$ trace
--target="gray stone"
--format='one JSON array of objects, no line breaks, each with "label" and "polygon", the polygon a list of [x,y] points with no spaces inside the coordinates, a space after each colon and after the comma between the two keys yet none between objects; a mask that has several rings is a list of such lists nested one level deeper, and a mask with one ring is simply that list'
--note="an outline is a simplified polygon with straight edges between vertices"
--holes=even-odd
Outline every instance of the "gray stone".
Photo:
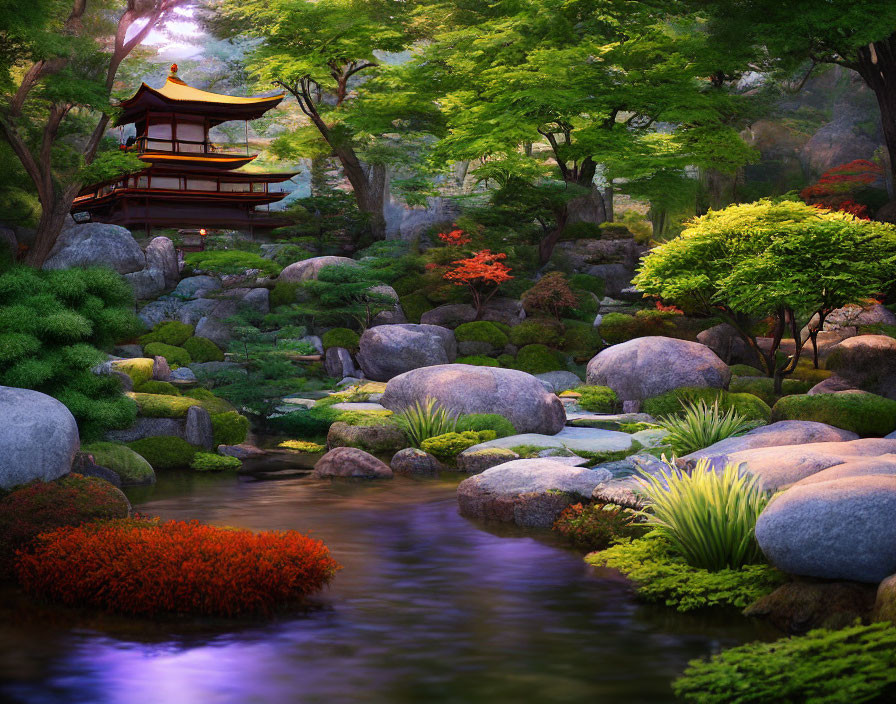
[{"label": "gray stone", "polygon": [[840,579],[876,583],[896,572],[896,521],[891,520],[896,513],[896,476],[873,475],[795,486],[774,498],[759,517],[756,527],[756,537],[762,550],[773,565],[788,573],[827,579]]},{"label": "gray stone", "polygon": [[824,326],[825,330],[837,330],[842,328],[866,326],[878,324],[891,325],[896,325],[896,314],[877,302],[867,306],[850,305],[833,311],[826,317]]},{"label": "gray stone", "polygon": [[188,366],[197,375],[213,374],[225,370],[235,370],[246,374],[244,369],[237,362],[221,361],[212,361],[214,362],[194,363]]},{"label": "gray stone", "polygon": [[251,290],[242,297],[242,303],[253,310],[266,314],[270,311],[269,292],[268,288],[256,288]]},{"label": "gray stone", "polygon": [[171,376],[171,370],[166,358],[159,356],[153,356],[153,368],[152,379],[158,381],[169,381]]},{"label": "gray stone", "polygon": [[311,476],[317,478],[339,477],[346,478],[362,478],[369,479],[392,478],[393,473],[389,466],[370,454],[359,449],[347,447],[340,447],[329,451],[317,461]]},{"label": "gray stone", "polygon": [[467,452],[491,448],[511,448],[521,446],[530,446],[542,448],[564,448],[572,452],[613,453],[631,449],[634,438],[631,434],[595,428],[563,427],[559,433],[550,435],[531,433],[510,436],[480,443],[468,449]]},{"label": "gray stone", "polygon": [[155,237],[150,241],[145,250],[146,268],[161,271],[164,279],[165,287],[173,287],[179,282],[180,274],[177,253],[171,240],[166,237]]},{"label": "gray stone", "polygon": [[182,301],[170,299],[161,299],[148,303],[139,310],[137,314],[147,328],[154,328],[158,323],[171,320],[180,320],[180,311],[183,305]]},{"label": "gray stone", "polygon": [[321,338],[316,335],[306,335],[306,336],[299,338],[299,342],[305,342],[313,346],[317,354],[324,354],[324,350]]},{"label": "gray stone", "polygon": [[187,412],[184,430],[184,439],[192,445],[209,450],[214,449],[213,436],[213,429],[210,415],[207,410],[199,406],[191,406]]},{"label": "gray stone", "polygon": [[322,256],[320,257],[314,257],[290,264],[281,271],[278,280],[288,282],[301,282],[317,278],[320,271],[323,267],[337,265],[358,266],[358,262],[349,258],[337,256]]},{"label": "gray stone", "polygon": [[566,371],[553,371],[534,375],[543,383],[548,390],[558,394],[582,385],[582,381],[576,374]]},{"label": "gray stone", "polygon": [[738,364],[754,365],[760,361],[756,352],[745,343],[743,339],[731,325],[724,323],[700,332],[697,336],[697,341],[707,346],[724,362],[729,365]]},{"label": "gray stone", "polygon": [[196,325],[195,332],[196,336],[204,337],[210,340],[219,346],[226,349],[232,339],[232,333],[229,326],[216,318],[206,316],[199,319]]},{"label": "gray stone", "polygon": [[518,431],[540,433],[554,435],[562,430],[566,420],[562,402],[556,395],[549,393],[535,377],[517,370],[457,364],[425,367],[401,374],[388,382],[381,402],[384,407],[397,412],[429,397],[435,398],[441,405],[458,414],[481,413],[496,413],[508,419]]},{"label": "gray stone", "polygon": [[403,373],[420,368],[451,363],[456,357],[456,341],[451,331],[445,328],[429,325],[402,324],[396,325],[380,326],[366,330],[360,338],[358,361],[366,377],[376,381],[387,381]]},{"label": "gray stone", "polygon": [[178,309],[176,319],[186,324],[197,325],[203,317],[212,316],[220,304],[218,300],[203,298],[199,298],[194,300],[189,300],[182,303]]},{"label": "gray stone", "polygon": [[212,292],[221,289],[222,285],[221,281],[216,277],[205,275],[198,275],[182,279],[177,285],[172,293],[173,296],[185,299],[194,299],[200,297],[200,292]]},{"label": "gray stone", "polygon": [[[445,304],[423,313],[421,317],[421,324],[436,325],[453,329],[460,324],[476,320],[476,309],[470,304]],[[493,322],[500,322],[511,326],[519,324],[526,316],[520,301],[515,299],[495,298],[485,307],[481,320]]]},{"label": "gray stone", "polygon": [[72,220],[62,230],[43,266],[46,269],[79,268],[93,266],[108,266],[122,275],[140,271],[146,268],[146,259],[142,250],[130,232],[121,226],[100,223],[74,224]]},{"label": "gray stone", "polygon": [[236,458],[245,461],[245,460],[254,459],[266,456],[268,453],[264,450],[248,443],[244,443],[236,445],[219,445],[217,449],[219,454]]},{"label": "gray stone", "polygon": [[86,477],[93,477],[98,478],[110,483],[117,488],[121,488],[122,482],[118,474],[111,469],[97,464],[94,460],[93,456],[85,452],[77,452],[74,458],[71,471]]},{"label": "gray stone", "polygon": [[112,354],[120,358],[139,358],[143,356],[142,347],[138,344],[125,344],[123,345],[118,345],[113,348]]},{"label": "gray stone", "polygon": [[437,476],[440,470],[444,469],[443,465],[432,455],[416,448],[404,448],[393,455],[390,465],[394,474],[408,476],[421,476],[428,477]]},{"label": "gray stone", "polygon": [[473,518],[510,522],[525,527],[550,528],[563,509],[573,503],[589,498],[599,482],[600,476],[588,469],[576,468],[548,459],[522,459],[504,463],[464,480],[458,487],[458,502],[461,515]]},{"label": "gray stone", "polygon": [[355,365],[350,353],[346,348],[338,347],[331,347],[326,350],[324,357],[324,364],[327,375],[334,378],[355,377],[356,373]]},{"label": "gray stone", "polygon": [[181,367],[171,371],[169,377],[169,381],[173,383],[196,383],[197,378],[193,371],[188,367]]},{"label": "gray stone", "polygon": [[855,386],[850,382],[843,379],[838,376],[834,375],[822,381],[811,388],[806,395],[812,395],[834,393],[845,391],[855,390]]},{"label": "gray stone", "polygon": [[165,418],[152,418],[138,417],[133,425],[127,429],[107,431],[105,435],[105,439],[116,442],[127,443],[149,437],[171,436],[184,438],[184,421],[179,419]]},{"label": "gray stone", "polygon": [[462,472],[470,474],[478,474],[488,469],[521,458],[517,453],[505,448],[495,447],[473,450],[472,448],[464,451],[458,455],[456,459],[457,469]]},{"label": "gray stone", "polygon": [[0,488],[6,489],[34,480],[50,481],[66,474],[70,471],[74,457],[80,446],[77,424],[71,413],[62,403],[47,395],[31,390],[0,386],[0,417],[3,421],[0,425]]},{"label": "gray stone", "polygon": [[857,387],[896,400],[896,339],[883,335],[861,335],[843,340],[831,349],[826,360],[826,368],[832,370],[840,377]]},{"label": "gray stone", "polygon": [[587,365],[587,384],[607,386],[613,389],[621,401],[643,400],[680,387],[698,387],[727,388],[730,378],[730,369],[714,352],[704,345],[698,343],[666,337],[650,336],[635,339],[609,347],[596,355]]},{"label": "gray stone", "polygon": [[350,447],[357,448],[376,455],[391,455],[407,447],[408,442],[404,432],[395,425],[373,425],[369,426],[357,425],[352,425],[342,422],[336,422],[330,426],[327,436],[327,448],[332,449],[338,447]]},{"label": "gray stone", "polygon": [[117,378],[120,379],[122,391],[127,392],[133,391],[133,381],[129,375],[123,372],[111,369],[108,374]]},{"label": "gray stone", "polygon": [[399,302],[399,297],[397,293],[391,286],[385,285],[380,285],[371,288],[369,292],[390,297],[394,302],[394,306],[390,309],[381,312],[376,315],[371,322],[371,326],[402,324],[406,324],[408,321],[402,308]]},{"label": "gray stone", "polygon": [[145,300],[153,298],[157,296],[165,290],[166,286],[164,274],[160,269],[155,269],[147,268],[140,271],[126,274],[123,275],[133,290],[136,300]]},{"label": "gray stone", "polygon": [[864,459],[850,460],[821,471],[797,482],[794,486],[799,486],[821,482],[846,479],[859,476],[878,475],[896,476],[896,454],[886,454],[875,457]]},{"label": "gray stone", "polygon": [[640,400],[625,400],[622,404],[622,410],[624,414],[634,415],[635,414],[639,414],[641,409],[642,404]]}]

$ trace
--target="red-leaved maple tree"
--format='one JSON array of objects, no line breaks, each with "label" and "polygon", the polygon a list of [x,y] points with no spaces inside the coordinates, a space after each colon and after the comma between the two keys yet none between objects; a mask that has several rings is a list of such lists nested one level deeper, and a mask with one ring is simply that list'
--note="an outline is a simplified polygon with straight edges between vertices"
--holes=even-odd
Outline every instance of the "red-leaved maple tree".
[{"label": "red-leaved maple tree", "polygon": [[451,246],[462,246],[471,242],[471,238],[461,229],[456,229],[446,233],[439,233],[438,238],[448,245]]},{"label": "red-leaved maple tree", "polygon": [[508,256],[504,253],[492,253],[488,248],[475,253],[468,258],[451,262],[454,266],[445,273],[443,278],[455,285],[466,286],[470,289],[476,311],[476,321],[481,318],[484,307],[497,291],[501,284],[514,278],[509,273],[512,269],[501,262]]},{"label": "red-leaved maple tree", "polygon": [[870,219],[870,213],[867,205],[858,201],[861,191],[868,188],[883,177],[883,170],[881,166],[867,160],[859,159],[834,167],[823,173],[817,182],[801,191],[800,196],[807,204],[826,209],[847,212],[861,219]]}]

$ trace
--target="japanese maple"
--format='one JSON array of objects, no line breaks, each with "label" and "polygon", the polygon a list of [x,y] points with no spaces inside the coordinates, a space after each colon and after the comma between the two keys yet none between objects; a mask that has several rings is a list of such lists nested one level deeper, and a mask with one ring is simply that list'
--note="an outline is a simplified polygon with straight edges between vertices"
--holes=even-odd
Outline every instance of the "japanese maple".
[{"label": "japanese maple", "polygon": [[494,253],[488,249],[484,249],[465,259],[452,262],[455,266],[446,272],[443,278],[455,285],[466,286],[470,289],[476,311],[476,320],[481,319],[484,307],[497,291],[501,284],[505,283],[513,278],[509,273],[512,269],[501,261],[507,258],[505,253]]},{"label": "japanese maple", "polygon": [[439,233],[438,238],[449,246],[462,246],[471,242],[471,238],[461,229],[456,229],[446,233]]},{"label": "japanese maple", "polygon": [[801,198],[808,204],[825,209],[847,212],[861,219],[871,219],[868,206],[858,200],[861,196],[861,192],[869,188],[877,181],[883,178],[883,168],[877,164],[863,159],[859,159],[834,167],[825,172],[816,183],[803,189],[800,193]]}]

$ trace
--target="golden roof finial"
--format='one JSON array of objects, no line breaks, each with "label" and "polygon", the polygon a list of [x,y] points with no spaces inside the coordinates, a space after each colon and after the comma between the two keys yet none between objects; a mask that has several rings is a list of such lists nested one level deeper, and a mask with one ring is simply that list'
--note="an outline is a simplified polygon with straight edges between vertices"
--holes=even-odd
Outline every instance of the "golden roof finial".
[{"label": "golden roof finial", "polygon": [[177,78],[178,66],[175,62],[170,67],[170,73],[169,77],[172,78]]}]

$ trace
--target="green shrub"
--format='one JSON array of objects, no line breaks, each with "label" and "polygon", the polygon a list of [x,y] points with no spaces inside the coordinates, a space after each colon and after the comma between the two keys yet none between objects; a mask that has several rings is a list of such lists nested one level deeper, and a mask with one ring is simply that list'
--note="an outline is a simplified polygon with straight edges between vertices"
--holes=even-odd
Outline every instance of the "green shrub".
[{"label": "green shrub", "polygon": [[517,347],[522,347],[533,344],[561,346],[563,337],[563,325],[557,321],[546,319],[528,319],[511,328],[509,335],[510,342]]},{"label": "green shrub", "polygon": [[[780,397],[774,392],[774,380],[768,377],[746,376],[733,377],[729,385],[730,393],[746,393],[754,395],[771,407]],[[806,393],[815,383],[789,378],[782,381],[782,396]]]},{"label": "green shrub", "polygon": [[278,307],[290,305],[297,303],[298,298],[297,294],[301,288],[301,282],[277,281],[271,290],[269,296],[269,305],[272,310]]},{"label": "green shrub", "polygon": [[288,440],[279,443],[277,447],[298,452],[314,454],[321,454],[325,453],[327,449],[325,445],[308,441],[294,440]]},{"label": "green shrub", "polygon": [[473,414],[462,415],[457,421],[456,432],[490,430],[496,432],[496,437],[501,438],[516,435],[517,431],[511,422],[503,416],[496,414],[482,414],[477,413]]},{"label": "green shrub", "polygon": [[733,408],[724,411],[720,410],[718,397],[710,404],[701,399],[697,402],[686,402],[683,413],[659,418],[657,425],[670,432],[663,440],[664,444],[668,444],[678,456],[683,456],[710,446],[727,438],[742,435],[756,427],[756,421],[748,421]]},{"label": "green shrub", "polygon": [[582,355],[593,356],[604,345],[596,329],[589,323],[573,320],[564,320],[565,330],[562,341],[562,347],[564,351]]},{"label": "green shrub", "polygon": [[857,625],[839,630],[814,630],[802,636],[789,637],[772,642],[756,642],[724,650],[708,659],[691,661],[687,670],[673,685],[675,695],[683,700],[703,704],[763,704],[767,702],[819,702],[840,703],[893,701],[896,696],[896,631],[890,623],[875,623],[868,625]]},{"label": "green shrub", "polygon": [[187,397],[140,393],[134,393],[133,397],[137,404],[139,414],[144,417],[167,418],[185,418],[189,407],[201,405],[199,401]]},{"label": "green shrub", "polygon": [[755,377],[764,373],[761,370],[752,366],[744,364],[736,364],[730,366],[732,378],[739,377]]},{"label": "green shrub", "polygon": [[675,336],[675,318],[682,317],[670,312],[652,310],[642,310],[633,315],[618,313],[611,313],[604,315],[598,328],[601,336],[606,343],[612,345],[621,343],[636,338],[648,336]]},{"label": "green shrub", "polygon": [[420,445],[420,449],[434,456],[444,462],[453,462],[457,455],[470,447],[496,438],[496,433],[492,430],[479,431],[451,432],[435,436],[423,441]]},{"label": "green shrub", "polygon": [[81,447],[82,451],[91,454],[98,465],[105,467],[115,472],[121,480],[123,485],[135,485],[151,483],[155,483],[155,474],[152,467],[143,457],[127,446],[111,442],[96,442]]},{"label": "green shrub", "polygon": [[721,474],[713,469],[708,459],[701,459],[688,474],[669,462],[667,470],[662,470],[657,474],[642,473],[641,490],[647,506],[646,522],[668,541],[673,551],[682,556],[690,566],[713,571],[739,568],[745,565],[766,562],[754,534],[756,521],[769,500],[768,494],[760,488],[760,478],[741,471],[738,463],[727,464]]},{"label": "green shrub", "polygon": [[896,430],[896,401],[868,393],[843,392],[831,394],[797,395],[783,397],[772,408],[772,421],[789,420],[804,420],[822,422],[836,427],[855,432],[863,437],[882,437]]},{"label": "green shrub", "polygon": [[711,403],[718,399],[720,408],[724,411],[733,409],[747,420],[769,422],[771,415],[771,408],[763,401],[754,395],[746,393],[731,393],[718,389],[698,387],[683,387],[645,400],[642,406],[642,411],[657,418],[662,416],[679,415],[684,412],[683,402],[695,403],[701,400]]},{"label": "green shrub", "polygon": [[199,401],[201,406],[212,415],[224,413],[235,410],[233,405],[225,399],[217,396],[207,389],[200,387],[183,391],[181,395]]},{"label": "green shrub", "polygon": [[213,431],[213,442],[215,446],[222,445],[237,445],[245,442],[248,432],[249,426],[249,422],[247,418],[235,411],[227,411],[222,413],[218,413],[211,415],[211,419]]},{"label": "green shrub", "polygon": [[[505,353],[498,356],[496,360],[499,366],[505,368],[513,368],[515,363],[515,356]],[[480,366],[490,366],[485,364]]]},{"label": "green shrub", "polygon": [[127,444],[127,446],[146,459],[155,471],[188,468],[198,450],[180,437],[166,436],[144,438]]},{"label": "green shrub", "polygon": [[464,323],[458,326],[454,332],[457,342],[473,341],[489,343],[494,349],[499,350],[504,348],[508,342],[508,337],[491,322],[483,321],[473,321],[475,322]]},{"label": "green shrub", "polygon": [[343,347],[354,353],[358,350],[359,346],[360,336],[355,332],[347,328],[333,328],[324,333],[321,337],[322,344],[325,350],[331,347]]},{"label": "green shrub", "polygon": [[298,410],[268,419],[268,426],[272,432],[283,435],[308,439],[314,439],[325,438],[331,424],[339,418],[341,412],[325,407],[315,407],[315,408]]},{"label": "green shrub", "polygon": [[170,345],[163,343],[154,342],[149,344],[144,347],[144,354],[148,357],[160,356],[165,358],[169,365],[180,367],[189,365],[192,361],[189,353],[184,348]]},{"label": "green shrub", "polygon": [[279,275],[281,267],[274,262],[252,252],[234,249],[232,250],[209,250],[187,253],[184,258],[186,265],[197,271],[209,272],[213,274],[241,274],[250,269],[258,269],[262,274],[273,277]]},{"label": "green shrub", "polygon": [[439,403],[435,398],[427,397],[423,402],[419,401],[394,416],[394,421],[405,433],[412,447],[422,448],[422,443],[431,438],[454,432],[457,424],[457,414],[451,412]]},{"label": "green shrub", "polygon": [[[802,356],[791,376],[794,379],[809,383],[811,387],[823,381],[833,375],[833,371],[829,369],[815,369],[813,363],[807,356]],[[803,352],[809,352],[808,347]]]},{"label": "green shrub", "polygon": [[557,356],[557,354],[544,345],[536,344],[530,344],[520,349],[517,354],[514,365],[516,369],[532,374],[538,374],[565,369],[565,364],[561,363]]},{"label": "green shrub", "polygon": [[195,336],[187,340],[183,346],[191,358],[192,362],[201,363],[216,361],[224,361],[225,357],[223,351],[213,342],[207,338]]},{"label": "green shrub", "polygon": [[180,346],[194,334],[194,326],[177,321],[165,321],[156,325],[151,332],[147,333],[140,337],[140,344],[144,346],[153,343],[161,343],[173,346]]},{"label": "green shrub", "polygon": [[635,523],[636,515],[630,511],[617,506],[597,503],[584,504],[578,503],[567,507],[554,522],[553,529],[576,547],[585,550],[601,550],[624,538],[629,538],[642,534],[643,530]]},{"label": "green shrub", "polygon": [[589,386],[585,385],[573,389],[574,392],[580,394],[578,405],[588,412],[608,414],[613,413],[618,405],[618,398],[615,392],[611,388],[603,386]]},{"label": "green shrub", "polygon": [[421,293],[410,293],[399,298],[399,302],[408,320],[413,323],[419,323],[422,315],[432,309],[433,307],[427,298]]},{"label": "green shrub", "polygon": [[[455,363],[458,364],[466,364],[476,366],[499,367],[500,365],[497,359],[484,355],[470,355],[456,358]],[[510,360],[514,360],[511,356]]]},{"label": "green shrub", "polygon": [[135,358],[131,359],[116,360],[112,363],[112,367],[116,370],[126,374],[130,377],[135,388],[152,379],[154,364],[153,358]]},{"label": "green shrub", "polygon": [[142,383],[134,387],[135,392],[146,394],[159,394],[171,396],[181,396],[180,391],[172,384],[168,382],[150,380]]},{"label": "green shrub", "polygon": [[585,274],[574,274],[569,279],[571,285],[574,289],[578,289],[592,293],[600,299],[604,298],[605,292],[605,282],[602,278]]},{"label": "green shrub", "polygon": [[205,452],[196,452],[190,466],[194,471],[215,472],[229,470],[239,470],[242,466],[242,462],[238,458]]},{"label": "green shrub", "polygon": [[674,553],[668,541],[659,533],[652,531],[642,538],[610,547],[603,551],[590,554],[586,559],[591,565],[619,570],[635,583],[637,594],[646,601],[664,604],[681,612],[716,606],[743,608],[771,592],[786,580],[786,576],[768,565],[748,565],[739,569],[725,569],[713,572],[689,566],[682,557]]}]

